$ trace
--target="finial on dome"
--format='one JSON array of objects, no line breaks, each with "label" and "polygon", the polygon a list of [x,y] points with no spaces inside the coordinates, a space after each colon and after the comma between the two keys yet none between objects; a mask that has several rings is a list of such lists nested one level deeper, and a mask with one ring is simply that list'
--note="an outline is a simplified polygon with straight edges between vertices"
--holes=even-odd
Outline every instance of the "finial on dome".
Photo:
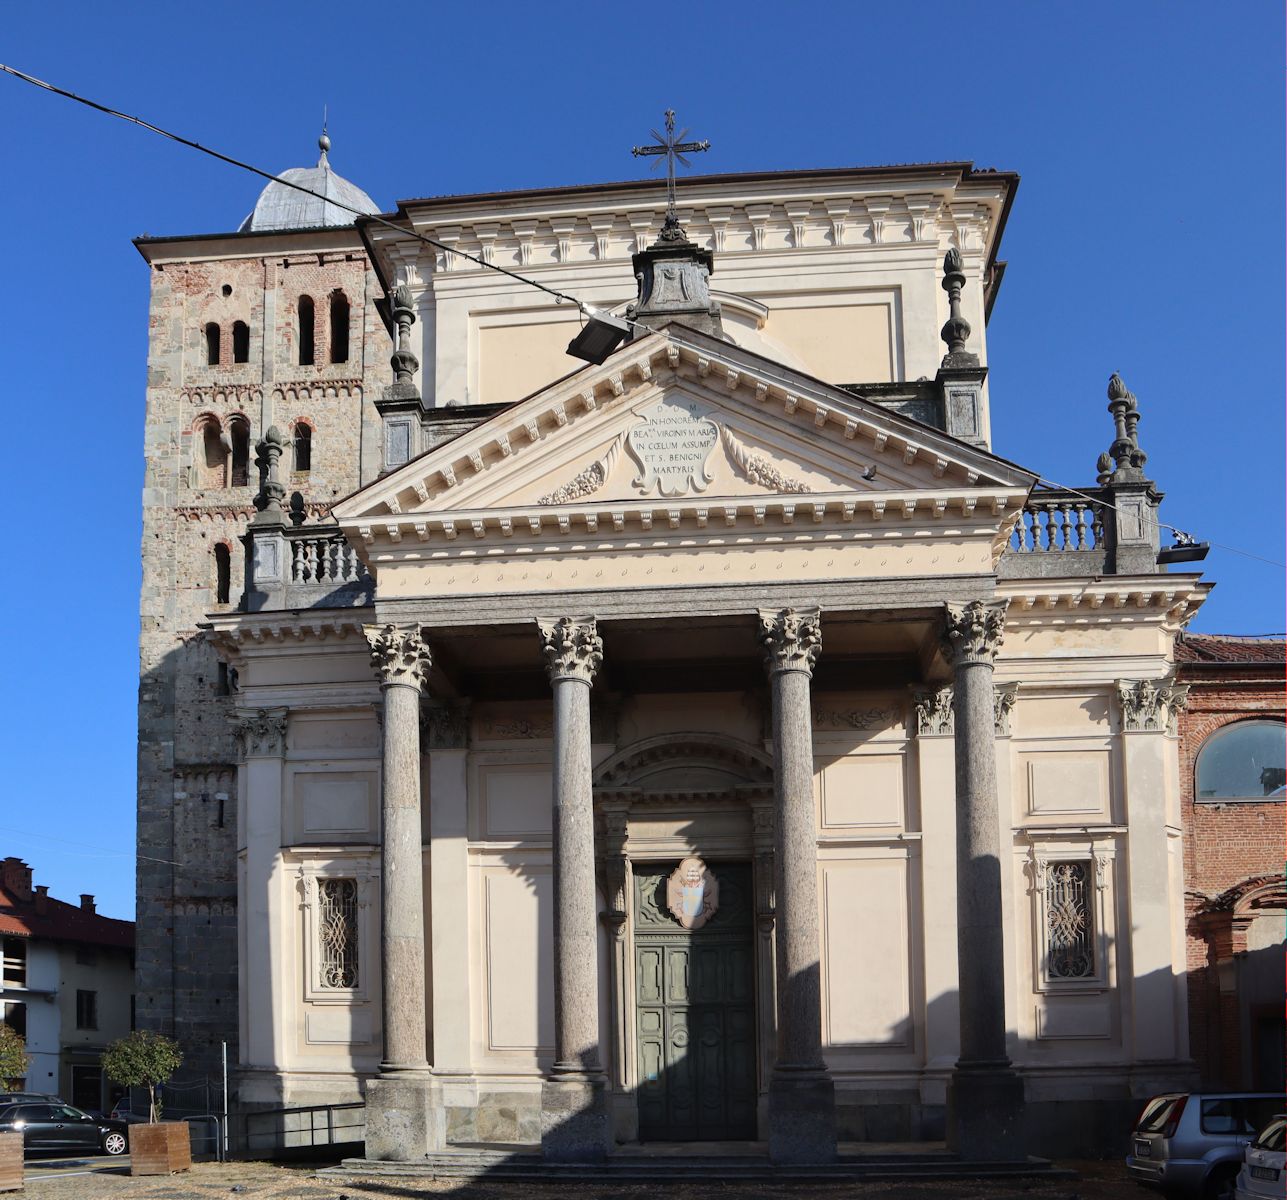
[{"label": "finial on dome", "polygon": [[326,156],[331,147],[331,141],[328,134],[328,119],[327,108],[324,104],[323,123],[323,128],[318,140],[318,145],[321,152],[321,157],[319,161],[319,166],[327,162]]}]

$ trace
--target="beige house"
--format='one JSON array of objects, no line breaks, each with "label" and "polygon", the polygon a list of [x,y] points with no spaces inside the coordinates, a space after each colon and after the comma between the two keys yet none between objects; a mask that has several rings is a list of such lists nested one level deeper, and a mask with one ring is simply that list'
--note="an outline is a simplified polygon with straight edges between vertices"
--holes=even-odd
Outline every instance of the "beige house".
[{"label": "beige house", "polygon": [[[1093,1145],[1152,1091],[1190,1079],[1186,1026],[1173,639],[1206,594],[1196,576],[1158,571],[1155,488],[1143,474],[1136,400],[1114,376],[1109,395],[1115,435],[1096,484],[1076,493],[1034,489],[1039,475],[992,454],[983,328],[1002,275],[996,252],[1017,179],[952,165],[692,179],[676,212],[643,183],[405,202],[389,221],[357,221],[393,344],[393,382],[361,396],[358,486],[317,523],[285,497],[299,481],[275,399],[261,405],[256,511],[245,534],[245,601],[209,615],[206,636],[235,678],[239,1100],[267,1107],[366,1097],[368,1158],[413,1160],[467,1146],[525,1147],[552,1160],[600,1157],[622,1143],[761,1140],[776,1162],[827,1162],[839,1142],[948,1138],[968,1158]],[[626,319],[631,337],[596,366],[568,357],[565,346],[598,311]],[[575,299],[560,304],[495,265]]]}]

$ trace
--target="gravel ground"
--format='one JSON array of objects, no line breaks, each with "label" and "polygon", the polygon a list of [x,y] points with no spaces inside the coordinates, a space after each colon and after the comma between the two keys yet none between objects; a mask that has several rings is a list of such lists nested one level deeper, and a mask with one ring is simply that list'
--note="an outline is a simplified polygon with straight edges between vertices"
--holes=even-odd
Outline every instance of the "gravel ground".
[{"label": "gravel ground", "polygon": [[893,1183],[756,1184],[751,1182],[630,1184],[421,1181],[394,1179],[316,1177],[314,1168],[283,1167],[264,1163],[195,1164],[191,1171],[168,1177],[131,1178],[115,1164],[109,1172],[68,1174],[74,1168],[30,1163],[24,1193],[14,1194],[39,1200],[207,1200],[214,1197],[240,1196],[250,1200],[403,1200],[410,1197],[437,1195],[462,1200],[660,1200],[698,1200],[765,1200],[780,1196],[828,1200],[932,1200],[944,1197],[962,1200],[1146,1200],[1146,1194],[1126,1177],[1120,1161],[1062,1163],[1079,1174],[1076,1180],[928,1181]]}]

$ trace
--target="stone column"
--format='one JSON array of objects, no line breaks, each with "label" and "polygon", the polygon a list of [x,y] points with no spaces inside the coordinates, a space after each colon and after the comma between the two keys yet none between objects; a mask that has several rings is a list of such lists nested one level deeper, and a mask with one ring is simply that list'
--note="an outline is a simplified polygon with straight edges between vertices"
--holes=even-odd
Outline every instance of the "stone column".
[{"label": "stone column", "polygon": [[769,1153],[773,1163],[822,1163],[834,1159],[836,1148],[834,1089],[821,1054],[820,944],[810,691],[811,674],[821,647],[819,609],[759,611],[760,637],[771,687],[775,786],[775,813],[778,843],[775,865],[775,894],[777,981],[777,1052],[769,1088]]},{"label": "stone column", "polygon": [[961,609],[948,604],[943,647],[954,669],[957,860],[957,932],[960,1023],[960,1054],[948,1090],[948,1138],[951,1149],[969,1160],[1011,1159],[1023,1156],[1023,1082],[1012,1069],[1006,1050],[1005,973],[993,677],[995,656],[1002,641],[1005,604],[989,606],[975,600]]},{"label": "stone column", "polygon": [[427,1059],[420,761],[420,693],[430,665],[430,654],[416,626],[364,626],[371,649],[371,661],[380,678],[384,710],[381,803],[381,921],[383,1053],[380,1078],[369,1083],[367,1093],[366,1154],[369,1159],[412,1161],[428,1153],[434,1122]]},{"label": "stone column", "polygon": [[553,811],[555,1035],[556,1058],[542,1092],[542,1145],[544,1157],[554,1161],[590,1161],[604,1158],[611,1143],[605,1077],[599,1053],[598,956],[590,712],[590,687],[602,660],[602,644],[592,617],[537,621],[554,700]]}]

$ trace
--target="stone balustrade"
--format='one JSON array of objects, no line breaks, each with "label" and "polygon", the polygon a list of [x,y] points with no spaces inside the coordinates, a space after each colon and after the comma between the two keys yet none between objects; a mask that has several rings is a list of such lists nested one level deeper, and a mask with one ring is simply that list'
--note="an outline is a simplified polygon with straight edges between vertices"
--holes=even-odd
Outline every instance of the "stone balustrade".
[{"label": "stone balustrade", "polygon": [[248,611],[293,610],[313,608],[360,607],[373,603],[374,581],[357,552],[337,527],[312,525],[292,528],[273,526],[251,530],[248,535],[247,584],[244,607]]},{"label": "stone balustrade", "polygon": [[1105,523],[1109,498],[1095,499],[1098,488],[1082,492],[1050,489],[1035,491],[1027,502],[1011,534],[1006,552],[997,571],[1003,577],[1024,577],[1104,574],[1110,570],[1110,536]]}]

